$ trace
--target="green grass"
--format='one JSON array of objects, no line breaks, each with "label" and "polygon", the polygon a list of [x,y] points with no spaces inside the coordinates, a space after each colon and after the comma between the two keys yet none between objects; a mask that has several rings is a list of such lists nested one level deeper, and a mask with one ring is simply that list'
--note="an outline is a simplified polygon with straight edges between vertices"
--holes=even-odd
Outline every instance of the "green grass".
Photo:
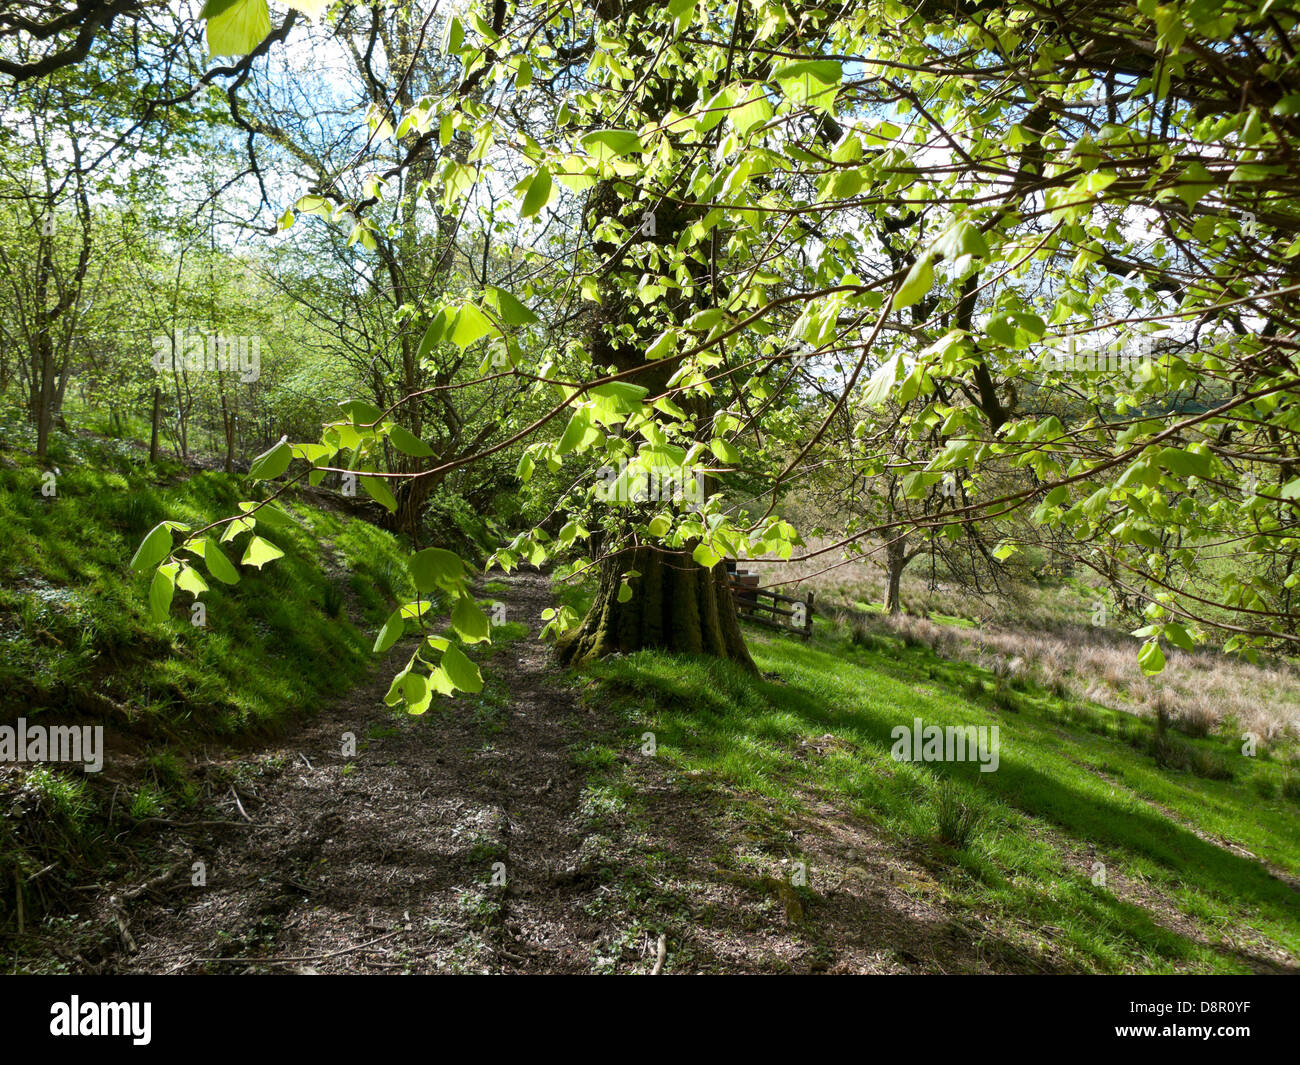
[{"label": "green grass", "polygon": [[[120,821],[174,816],[202,801],[187,758],[189,749],[217,737],[278,734],[300,715],[349,689],[373,667],[372,634],[396,603],[411,594],[402,545],[393,536],[361,521],[298,503],[287,504],[293,522],[265,533],[285,554],[261,570],[241,567],[241,581],[230,587],[209,580],[204,627],[192,625],[190,596],[178,593],[166,622],[152,621],[146,606],[147,575],[132,573],[127,564],[144,533],[164,518],[200,525],[233,514],[250,489],[241,477],[186,470],[171,462],[149,467],[146,453],[128,441],[57,434],[47,464],[14,447],[0,451],[0,724],[20,717],[104,725],[108,763],[119,749],[144,748],[125,781],[119,773],[88,777],[76,767],[40,766],[7,778],[0,793],[0,881],[11,884],[58,865],[24,894],[28,918],[75,903],[68,886],[112,869],[132,843]],[[0,929],[13,928],[14,896],[0,892]],[[57,469],[54,495],[41,494],[42,473]]]},{"label": "green grass", "polygon": [[[1300,807],[1285,795],[1288,767],[1269,757],[1247,758],[1221,738],[1177,739],[1201,758],[1229,766],[1231,780],[1161,768],[1151,754],[1152,726],[1128,715],[1061,699],[1028,685],[1013,691],[979,668],[938,658],[928,648],[881,637],[862,647],[826,626],[808,643],[748,634],[758,669],[780,680],[757,679],[724,662],[646,652],[597,663],[591,670],[602,682],[593,698],[619,707],[631,737],[654,731],[660,758],[707,783],[717,817],[802,817],[812,797],[831,803],[941,872],[945,895],[987,927],[1049,935],[1070,967],[1099,972],[1249,971],[1230,943],[1264,939],[1300,955],[1300,914],[1295,891],[1250,859],[1208,840],[1226,837],[1294,876],[1300,873]],[[1001,762],[996,772],[981,773],[975,763],[905,763],[891,758],[892,728],[920,717],[926,725],[998,725]],[[1196,935],[1184,934],[1155,909],[1095,884],[1076,859],[1093,848],[1113,879],[1154,892],[1196,927]],[[610,796],[604,759],[593,749],[580,759],[593,774],[593,794]],[[830,735],[836,741],[816,760],[801,756],[801,745]]]},{"label": "green grass", "polygon": [[[266,533],[286,554],[261,570],[241,568],[241,582],[231,588],[214,581],[205,595],[206,627],[191,625],[191,599],[178,592],[170,619],[160,624],[148,618],[145,598],[148,576],[131,573],[126,564],[146,530],[165,518],[201,524],[234,512],[249,491],[242,479],[220,473],[184,471],[171,463],[149,468],[142,452],[123,442],[60,435],[51,451],[49,466],[58,468],[57,495],[43,496],[40,469],[24,452],[0,452],[0,574],[0,720],[54,714],[95,719],[127,731],[172,737],[272,730],[363,676],[369,663],[370,633],[409,587],[400,544],[392,536],[362,521],[292,503],[293,527]],[[357,607],[344,604],[343,583],[350,584]]]}]

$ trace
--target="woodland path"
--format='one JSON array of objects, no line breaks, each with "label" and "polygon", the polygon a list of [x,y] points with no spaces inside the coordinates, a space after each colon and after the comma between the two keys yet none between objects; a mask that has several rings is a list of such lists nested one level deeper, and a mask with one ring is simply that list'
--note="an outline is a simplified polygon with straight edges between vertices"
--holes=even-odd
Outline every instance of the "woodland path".
[{"label": "woodland path", "polygon": [[[101,930],[99,947],[75,956],[72,972],[217,973],[652,972],[665,950],[664,972],[1049,972],[1068,967],[1032,948],[1033,929],[1010,941],[951,908],[926,863],[816,796],[807,796],[809,815],[793,825],[638,750],[640,727],[620,720],[591,680],[592,700],[554,665],[549,644],[538,640],[542,610],[553,604],[549,580],[539,573],[517,573],[496,597],[529,634],[502,643],[483,664],[485,692],[442,703],[420,717],[392,713],[381,701],[411,647],[400,644],[366,683],[276,741],[199,762],[195,775],[235,780],[234,791],[186,824],[153,826],[148,862],[107,887],[83,915]],[[609,789],[594,788],[579,754],[595,745],[615,754],[620,806],[608,807]],[[786,879],[794,859],[809,863],[812,893],[796,896]],[[343,756],[344,734],[356,736],[357,755]],[[190,882],[197,861],[204,862],[206,885]]]}]

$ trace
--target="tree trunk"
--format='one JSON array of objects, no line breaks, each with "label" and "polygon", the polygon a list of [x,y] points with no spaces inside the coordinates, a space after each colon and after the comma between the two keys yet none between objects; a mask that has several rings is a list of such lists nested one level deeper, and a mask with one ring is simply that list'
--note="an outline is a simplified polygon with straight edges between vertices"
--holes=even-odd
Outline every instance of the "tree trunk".
[{"label": "tree trunk", "polygon": [[54,386],[55,360],[50,341],[43,336],[40,340],[40,360],[39,404],[36,411],[37,441],[37,456],[43,459],[47,456],[49,438],[54,418]]},{"label": "tree trunk", "polygon": [[[600,267],[599,298],[587,321],[587,348],[593,368],[614,366],[628,382],[645,387],[652,397],[664,392],[679,363],[674,360],[648,360],[645,352],[662,325],[658,313],[680,323],[700,309],[725,301],[726,291],[703,261],[687,259],[696,287],[689,297],[666,292],[646,307],[629,293],[646,268],[641,256],[648,247],[672,248],[686,229],[707,214],[687,193],[688,174],[681,174],[680,186],[651,201],[640,199],[634,186],[619,179],[602,179],[588,198],[583,221],[593,238],[592,251]],[[599,590],[589,612],[577,628],[560,640],[557,650],[562,661],[571,665],[618,652],[654,649],[713,656],[734,661],[750,672],[756,671],[739,628],[734,601],[722,562],[710,570],[693,561],[691,546],[676,550],[643,544],[622,550],[616,545],[628,542],[634,521],[629,514],[625,534],[602,546],[612,553],[601,560]],[[700,97],[691,81],[651,80],[646,89],[649,105],[665,113],[674,108],[688,110]],[[713,411],[709,396],[677,396],[677,401],[688,409],[697,426],[709,426]],[[598,8],[599,19],[620,23],[627,6],[615,4]],[[607,222],[619,222],[631,237],[625,242],[602,232]],[[638,572],[627,584],[631,597],[619,603],[624,573]],[[653,45],[647,41],[640,47],[647,66],[654,67]],[[694,471],[674,471],[684,482]],[[649,6],[648,0],[637,0],[637,7]]]},{"label": "tree trunk", "polygon": [[424,507],[434,490],[441,481],[441,475],[436,479],[427,476],[411,480],[400,481],[394,486],[394,494],[398,504],[397,510],[391,513],[385,512],[383,525],[389,532],[404,533],[414,540],[418,540],[421,518]]},{"label": "tree trunk", "polygon": [[161,389],[155,385],[153,392],[153,398],[151,418],[150,451],[149,460],[151,464],[156,464],[158,459],[158,450],[161,403]]},{"label": "tree trunk", "polygon": [[[575,665],[614,653],[650,649],[708,655],[734,661],[750,672],[757,672],[739,628],[733,599],[722,562],[709,571],[694,560],[689,551],[671,551],[642,547],[604,559],[596,598],[583,621],[560,640],[556,650],[563,664]],[[641,574],[627,582],[632,594],[625,602],[618,601],[624,574],[632,570]]]},{"label": "tree trunk", "polygon": [[235,439],[235,430],[236,426],[234,413],[229,410],[226,395],[221,395],[223,431],[225,440],[225,448],[224,471],[228,474],[234,473],[233,462]]},{"label": "tree trunk", "polygon": [[908,555],[906,549],[906,539],[898,538],[889,542],[886,547],[888,582],[886,609],[889,615],[898,615],[901,611],[901,597],[900,590],[902,573],[912,556]]}]

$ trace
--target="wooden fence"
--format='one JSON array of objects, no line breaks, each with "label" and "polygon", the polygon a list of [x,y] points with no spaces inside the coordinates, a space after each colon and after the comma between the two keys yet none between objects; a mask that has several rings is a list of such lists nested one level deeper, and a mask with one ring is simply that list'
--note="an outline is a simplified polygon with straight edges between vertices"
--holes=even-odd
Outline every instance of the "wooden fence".
[{"label": "wooden fence", "polygon": [[767,627],[796,634],[806,640],[811,636],[814,611],[814,596],[811,591],[802,597],[789,596],[760,586],[760,578],[758,574],[729,571],[728,578],[738,612],[742,618]]}]

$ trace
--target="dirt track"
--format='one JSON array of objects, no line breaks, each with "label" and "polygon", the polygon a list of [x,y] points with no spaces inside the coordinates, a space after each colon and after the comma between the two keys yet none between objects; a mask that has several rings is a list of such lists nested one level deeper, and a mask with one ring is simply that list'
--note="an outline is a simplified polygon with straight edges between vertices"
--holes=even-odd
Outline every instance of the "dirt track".
[{"label": "dirt track", "polygon": [[[381,704],[391,677],[409,651],[397,647],[373,679],[278,742],[198,766],[196,772],[236,781],[234,792],[186,825],[153,826],[147,868],[133,868],[82,913],[98,931],[99,947],[73,958],[73,971],[151,973],[651,972],[664,941],[667,972],[1048,972],[1070,967],[1030,946],[1033,930],[1010,942],[950,908],[923,862],[885,841],[869,826],[809,795],[809,818],[793,825],[752,809],[738,822],[735,796],[637,752],[638,734],[599,701],[589,705],[563,680],[536,634],[552,595],[545,576],[523,573],[509,580],[507,620],[528,623],[529,636],[504,643],[484,664],[485,693],[443,704],[420,718],[395,714]],[[574,752],[594,739],[615,752],[624,783],[622,807],[602,812]],[[785,878],[795,859],[809,864],[812,893],[796,898]],[[206,885],[190,883],[196,861],[204,862]],[[345,732],[356,736],[356,757],[343,756]]]},{"label": "dirt track", "polygon": [[[274,746],[243,762],[238,794],[248,825],[231,797],[226,805],[232,824],[168,828],[158,843],[175,857],[173,876],[132,899],[100,900],[111,923],[120,911],[126,926],[121,948],[100,971],[171,973],[295,970],[304,972],[493,970],[588,971],[588,954],[572,861],[581,840],[569,827],[581,784],[568,750],[578,701],[550,675],[547,646],[534,639],[541,610],[550,603],[547,580],[537,574],[512,580],[507,617],[530,623],[534,637],[513,641],[491,657],[490,669],[508,682],[510,702],[486,718],[458,704],[416,719],[395,715],[382,704],[398,653],[366,684]],[[357,756],[343,757],[344,734],[356,736]],[[206,886],[191,884],[195,861],[205,865]]]}]

